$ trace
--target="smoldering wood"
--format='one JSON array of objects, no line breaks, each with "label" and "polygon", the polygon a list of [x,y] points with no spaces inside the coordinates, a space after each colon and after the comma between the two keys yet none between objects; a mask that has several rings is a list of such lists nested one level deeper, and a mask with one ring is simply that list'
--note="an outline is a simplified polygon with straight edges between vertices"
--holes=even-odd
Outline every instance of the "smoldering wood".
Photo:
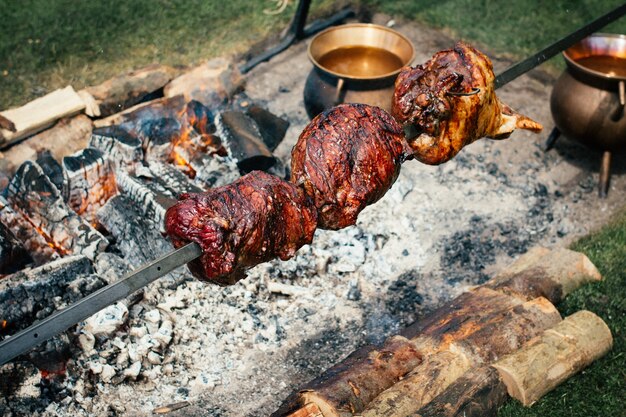
[{"label": "smoldering wood", "polygon": [[36,161],[37,165],[39,165],[44,173],[59,191],[65,202],[67,202],[69,197],[69,193],[67,177],[64,174],[63,168],[59,162],[54,158],[48,150],[38,154]]},{"label": "smoldering wood", "polygon": [[22,214],[15,211],[4,197],[0,196],[0,222],[15,235],[18,240],[33,259],[35,265],[41,265],[61,257],[39,232],[34,228],[32,223]]},{"label": "smoldering wood", "polygon": [[155,120],[149,120],[142,124],[139,132],[140,138],[144,145],[146,161],[156,161],[167,162],[171,157],[174,144],[180,140],[181,131],[182,127],[179,121],[173,118],[162,118]]},{"label": "smoldering wood", "polygon": [[46,176],[38,165],[32,162],[26,162],[17,171],[7,190],[7,200],[15,211],[23,215],[27,220],[56,252],[63,257],[72,254],[82,254],[92,259],[108,245],[108,241],[88,223],[79,216],[64,202],[60,193]]},{"label": "smoldering wood", "polygon": [[465,373],[416,413],[411,416],[416,417],[496,417],[498,408],[507,400],[506,386],[501,381],[496,371],[487,365],[472,369]]},{"label": "smoldering wood", "polygon": [[144,216],[152,221],[155,225],[159,225],[159,232],[165,232],[163,227],[166,208],[170,205],[169,201],[172,200],[171,196],[164,193],[156,187],[150,187],[151,182],[143,181],[139,178],[133,177],[122,172],[118,171],[117,175],[118,185],[124,196],[133,202],[138,211]]},{"label": "smoldering wood", "polygon": [[63,305],[71,303],[87,295],[106,284],[105,281],[95,274],[90,260],[82,255],[75,255],[52,261],[42,266],[23,270],[0,280],[0,320],[5,322],[4,333],[14,333],[29,326],[35,321],[45,318]]},{"label": "smoldering wood", "polygon": [[405,377],[380,394],[370,403],[362,414],[363,417],[405,417],[411,415],[433,399],[437,395],[442,392],[453,382],[470,369],[474,361],[460,349],[439,352],[429,356]]},{"label": "smoldering wood", "polygon": [[530,251],[484,285],[489,288],[525,299],[529,299],[540,296],[545,297],[554,303],[558,303],[566,296],[577,288],[586,283],[601,280],[601,275],[595,266],[584,254],[563,248],[548,250],[544,248],[538,248]]},{"label": "smoldering wood", "polygon": [[5,225],[0,222],[0,275],[3,275],[13,273],[21,269],[33,261],[25,247]]},{"label": "smoldering wood", "polygon": [[522,347],[526,342],[539,335],[545,330],[555,325],[561,321],[561,317],[557,309],[546,299],[541,297],[526,302],[501,313],[488,324],[455,342],[476,357],[479,363],[490,363]]},{"label": "smoldering wood", "polygon": [[236,111],[226,111],[219,114],[217,118],[218,135],[223,138],[225,146],[229,154],[236,162],[242,173],[247,173],[253,170],[266,170],[275,164],[275,158],[264,142],[259,129],[253,119],[242,112]]},{"label": "smoldering wood", "polygon": [[84,109],[85,105],[80,97],[70,85],[64,88],[56,90],[42,97],[36,99],[20,107],[3,111],[2,116],[12,122],[15,131],[0,129],[0,147],[4,147],[19,140],[34,134],[52,125],[59,119],[78,113]]},{"label": "smoldering wood", "polygon": [[370,401],[421,363],[429,352],[425,352],[415,343],[401,336],[393,336],[386,341],[382,347],[366,346],[361,348],[354,352],[341,362],[326,371],[318,378],[310,382],[289,397],[273,416],[284,416],[289,414],[309,403],[315,404],[321,411],[325,417],[352,416],[353,414],[362,412]]},{"label": "smoldering wood", "polygon": [[130,173],[134,172],[138,164],[142,162],[144,158],[144,154],[141,141],[137,136],[118,126],[102,127],[94,130],[89,141],[89,146],[96,149],[100,150],[113,165],[113,169],[121,169]]},{"label": "smoldering wood", "polygon": [[67,182],[68,194],[67,204],[79,215],[91,224],[95,223],[95,217],[97,210],[105,204],[110,198],[118,193],[115,175],[111,165],[100,150],[93,148],[86,148],[79,152],[63,158],[63,172]]},{"label": "smoldering wood", "polygon": [[211,156],[202,154],[195,156],[189,163],[196,173],[193,181],[198,187],[205,189],[222,186],[233,182],[241,176],[239,169],[234,160],[229,157],[224,157],[217,155]]},{"label": "smoldering wood", "polygon": [[245,114],[255,121],[264,143],[270,151],[274,151],[283,140],[289,127],[290,123],[286,120],[275,115],[266,109],[258,105],[252,105],[247,108]]},{"label": "smoldering wood", "polygon": [[523,348],[496,362],[493,366],[498,372],[510,395],[526,406],[531,405],[561,383],[607,353],[612,347],[612,338],[610,330],[603,320],[591,312],[583,310],[565,318],[562,322],[547,330],[540,336]]},{"label": "smoldering wood", "polygon": [[169,164],[157,162],[148,163],[148,168],[154,179],[169,192],[172,197],[178,198],[180,194],[201,192],[203,189],[194,184],[187,176]]},{"label": "smoldering wood", "polygon": [[[109,200],[97,213],[98,222],[116,239],[114,247],[118,252],[124,254],[125,259],[134,267],[142,265],[149,261],[153,260],[164,254],[173,250],[172,246],[163,236],[160,232],[161,225],[156,223],[151,219],[142,214],[134,203],[127,196],[119,195]],[[166,283],[179,282],[187,277],[185,270],[178,269],[167,275]]]},{"label": "smoldering wood", "polygon": [[88,87],[85,90],[94,97],[99,108],[101,116],[107,116],[121,111],[145,100],[160,94],[158,92],[175,76],[176,72],[173,68],[158,64],[155,64],[124,74],[117,76],[106,81],[99,85]]}]

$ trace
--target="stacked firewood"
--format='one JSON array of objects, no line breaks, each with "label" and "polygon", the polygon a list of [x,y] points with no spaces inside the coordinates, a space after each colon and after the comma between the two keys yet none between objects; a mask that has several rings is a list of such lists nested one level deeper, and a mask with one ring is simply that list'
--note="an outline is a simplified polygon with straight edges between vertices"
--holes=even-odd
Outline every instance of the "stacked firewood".
[{"label": "stacked firewood", "polygon": [[612,347],[612,337],[609,329],[601,319],[589,311],[581,311],[562,319],[554,305],[584,283],[601,279],[596,267],[583,254],[563,249],[534,248],[485,284],[474,288],[422,318],[399,334],[391,337],[381,346],[365,346],[354,352],[344,360],[293,393],[272,416],[277,417],[361,417],[452,416],[477,417],[494,415],[509,395],[528,407],[563,381],[606,353]]}]

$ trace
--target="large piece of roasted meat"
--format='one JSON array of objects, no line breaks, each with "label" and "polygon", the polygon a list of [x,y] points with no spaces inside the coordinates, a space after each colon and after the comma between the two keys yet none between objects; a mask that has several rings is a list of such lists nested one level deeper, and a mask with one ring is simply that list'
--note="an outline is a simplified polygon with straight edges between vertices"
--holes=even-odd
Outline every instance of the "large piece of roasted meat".
[{"label": "large piece of roasted meat", "polygon": [[463,42],[458,42],[453,49],[438,52],[427,62],[414,68],[407,67],[402,70],[396,81],[392,105],[393,114],[400,123],[412,125],[416,135],[408,140],[416,159],[427,164],[440,164],[451,159],[465,146],[482,137],[501,139],[508,137],[516,128],[540,131],[543,127],[538,123],[513,111],[496,97],[494,82],[495,78],[491,62],[485,55]]}]

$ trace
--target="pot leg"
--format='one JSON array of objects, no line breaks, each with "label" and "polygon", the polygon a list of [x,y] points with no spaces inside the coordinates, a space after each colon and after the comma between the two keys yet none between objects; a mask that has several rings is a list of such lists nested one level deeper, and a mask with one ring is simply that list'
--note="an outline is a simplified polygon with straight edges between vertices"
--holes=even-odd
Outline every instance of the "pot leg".
[{"label": "pot leg", "polygon": [[557,127],[554,127],[547,139],[545,143],[543,148],[544,152],[551,150],[554,146],[561,133],[558,129]]},{"label": "pot leg", "polygon": [[599,198],[606,198],[608,191],[610,176],[611,152],[605,151],[603,154],[600,173],[599,187],[598,192],[599,190]]}]

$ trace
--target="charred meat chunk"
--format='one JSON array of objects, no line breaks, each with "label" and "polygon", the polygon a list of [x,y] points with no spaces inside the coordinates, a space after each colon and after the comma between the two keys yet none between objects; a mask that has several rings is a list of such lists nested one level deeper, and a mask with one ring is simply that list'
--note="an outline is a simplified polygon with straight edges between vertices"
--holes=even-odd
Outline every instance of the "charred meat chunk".
[{"label": "charred meat chunk", "polygon": [[355,224],[359,213],[368,205],[380,199],[392,185],[398,176],[401,165],[410,153],[400,127],[393,117],[380,108],[362,104],[345,104],[333,108],[319,115],[305,128],[292,151],[292,167],[291,181],[304,188],[306,194],[312,198],[318,211],[318,228],[337,230]]},{"label": "charred meat chunk", "polygon": [[484,136],[494,139],[505,139],[516,129],[526,129],[537,132],[543,128],[540,124],[522,115],[516,113],[498,99],[495,94],[494,75],[491,61],[483,54],[469,45],[459,41],[452,49],[438,52],[427,62],[414,68],[406,67],[402,70],[396,80],[392,106],[392,112],[400,123],[412,125],[417,135],[409,140],[415,158],[424,163],[434,165],[448,161],[453,157],[465,146]]},{"label": "charred meat chunk", "polygon": [[230,184],[201,193],[183,194],[178,202],[167,211],[165,220],[167,232],[176,248],[191,242],[199,243],[203,251],[201,257],[189,263],[189,269],[197,278],[223,285],[230,285],[245,277],[245,270],[277,257],[283,260],[293,257],[298,249],[312,240],[316,225],[317,213],[313,204],[299,187],[262,171],[253,171]]}]

